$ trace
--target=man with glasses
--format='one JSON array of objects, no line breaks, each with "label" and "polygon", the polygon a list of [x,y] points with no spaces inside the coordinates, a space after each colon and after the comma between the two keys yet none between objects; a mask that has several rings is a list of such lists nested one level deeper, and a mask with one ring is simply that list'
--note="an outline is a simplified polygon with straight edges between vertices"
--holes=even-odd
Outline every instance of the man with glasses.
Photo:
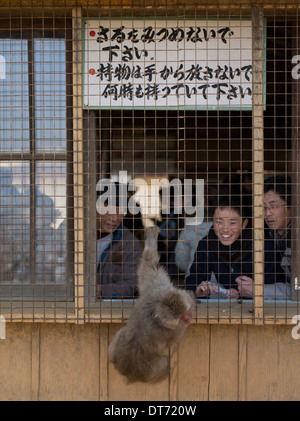
[{"label": "man with glasses", "polygon": [[[290,299],[291,267],[291,180],[289,176],[279,175],[270,177],[265,181],[264,188],[264,216],[266,225],[265,234],[265,267],[273,267],[272,272],[265,273],[264,299]],[[247,294],[250,299],[253,295],[253,283],[252,279],[246,277],[242,277],[236,280],[239,285],[240,292],[243,291],[243,295]]]},{"label": "man with glasses", "polygon": [[268,178],[266,181],[264,189],[264,209],[265,221],[268,227],[265,233],[265,241],[267,242],[271,241],[274,245],[275,249],[280,255],[280,265],[285,274],[285,281],[290,283],[291,279],[291,182],[290,177],[281,175]]}]

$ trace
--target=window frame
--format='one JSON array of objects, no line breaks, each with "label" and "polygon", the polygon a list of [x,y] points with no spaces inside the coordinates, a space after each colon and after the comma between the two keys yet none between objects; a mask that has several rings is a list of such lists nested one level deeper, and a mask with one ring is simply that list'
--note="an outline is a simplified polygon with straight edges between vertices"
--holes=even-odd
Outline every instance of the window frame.
[{"label": "window frame", "polygon": [[[204,303],[197,304],[195,323],[223,323],[238,324],[242,323],[259,325],[279,323],[289,324],[298,307],[297,303],[287,299],[285,303],[264,300],[264,210],[263,206],[265,165],[264,156],[264,78],[265,73],[264,62],[264,54],[265,50],[264,39],[264,22],[266,18],[264,5],[252,5],[251,10],[252,18],[253,46],[253,79],[252,140],[253,193],[254,249],[254,271],[255,275],[253,300],[244,301],[242,305],[238,303],[210,303],[209,306]],[[131,303],[121,305],[114,301],[108,302],[103,301],[99,303],[88,302],[88,307],[86,311],[86,317],[88,321],[105,321],[125,321],[130,313]],[[94,239],[91,235],[94,230],[94,225],[92,222],[87,230],[87,236],[90,240],[88,247],[91,251],[89,257],[96,253],[93,247]],[[96,142],[95,116],[92,115],[93,110],[89,110],[92,122],[89,128],[92,141]],[[97,180],[94,180],[94,186],[87,195],[91,204],[95,203],[96,197],[95,193]],[[95,281],[95,275],[89,267],[87,277],[89,284]],[[86,291],[86,300],[94,299],[94,295]],[[290,290],[294,290],[293,282]],[[93,151],[90,158],[95,156]],[[96,166],[96,162],[93,162],[92,166]],[[89,220],[93,220],[90,216]]]},{"label": "window frame", "polygon": [[[11,301],[11,308],[18,308],[22,302],[34,303],[45,302],[73,301],[73,270],[71,262],[72,251],[70,237],[72,230],[71,226],[72,204],[72,184],[70,166],[72,154],[72,122],[70,118],[70,100],[72,92],[70,65],[71,61],[70,54],[71,49],[69,40],[71,39],[69,27],[63,25],[57,28],[54,20],[48,21],[49,28],[41,29],[35,29],[40,27],[38,20],[24,19],[24,27],[29,29],[14,29],[10,20],[4,23],[0,33],[1,39],[14,39],[27,40],[28,44],[27,58],[28,72],[29,129],[29,150],[25,152],[0,152],[0,162],[28,162],[30,170],[30,268],[31,283],[27,284],[21,284],[2,283],[1,288],[1,307],[7,307],[9,303],[4,304],[5,301]],[[66,284],[56,285],[54,283],[36,282],[35,278],[36,256],[35,242],[36,234],[36,180],[37,172],[36,167],[38,162],[43,163],[49,162],[56,163],[62,162],[66,163],[66,201],[67,223],[66,231],[67,235],[66,248]],[[39,39],[65,39],[66,79],[66,100],[65,113],[66,125],[65,129],[66,135],[66,150],[62,152],[38,152],[35,148],[36,141],[35,112],[35,99],[34,40]]]}]

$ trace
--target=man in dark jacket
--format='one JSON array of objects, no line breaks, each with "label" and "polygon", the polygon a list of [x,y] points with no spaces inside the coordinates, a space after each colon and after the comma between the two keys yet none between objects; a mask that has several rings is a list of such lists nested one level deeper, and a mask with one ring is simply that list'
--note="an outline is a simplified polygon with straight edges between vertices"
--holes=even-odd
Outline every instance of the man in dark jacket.
[{"label": "man in dark jacket", "polygon": [[265,221],[268,227],[265,233],[265,238],[267,242],[271,241],[274,245],[274,249],[279,253],[280,263],[282,269],[285,275],[285,281],[290,283],[291,279],[291,182],[290,177],[286,177],[280,175],[266,180],[264,190],[264,203]]},{"label": "man in dark jacket", "polygon": [[[265,276],[264,299],[286,299],[290,298],[291,266],[291,178],[281,175],[269,177],[265,182],[264,189],[264,212],[266,225],[265,234]],[[245,278],[243,279],[238,279],[239,289],[243,290],[243,294],[249,297],[253,297],[253,283],[252,279]]]},{"label": "man in dark jacket", "polygon": [[121,190],[119,183],[114,183],[115,202],[113,210],[110,206],[110,203],[102,202],[103,209],[101,213],[98,212],[97,219],[97,297],[109,299],[124,299],[134,298],[137,294],[137,268],[142,251],[142,247],[140,242],[133,234],[130,230],[123,225],[124,212],[121,211],[121,202],[120,198]]}]

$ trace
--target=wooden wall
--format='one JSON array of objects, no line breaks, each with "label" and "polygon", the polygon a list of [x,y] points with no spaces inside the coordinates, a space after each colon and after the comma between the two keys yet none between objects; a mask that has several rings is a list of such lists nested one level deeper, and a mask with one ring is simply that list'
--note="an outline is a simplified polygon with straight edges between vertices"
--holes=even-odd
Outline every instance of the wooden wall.
[{"label": "wooden wall", "polygon": [[121,324],[94,324],[77,325],[73,324],[7,323],[5,340],[0,340],[0,399],[4,401],[9,400],[41,400],[46,401],[95,400],[125,401],[136,400],[156,401],[181,400],[191,401],[224,400],[300,400],[300,364],[299,341],[291,338],[292,325],[259,326],[239,325],[218,325],[194,324],[190,326],[185,337],[172,357],[172,369],[169,379],[155,386],[140,384],[128,385],[107,361],[107,345]]}]

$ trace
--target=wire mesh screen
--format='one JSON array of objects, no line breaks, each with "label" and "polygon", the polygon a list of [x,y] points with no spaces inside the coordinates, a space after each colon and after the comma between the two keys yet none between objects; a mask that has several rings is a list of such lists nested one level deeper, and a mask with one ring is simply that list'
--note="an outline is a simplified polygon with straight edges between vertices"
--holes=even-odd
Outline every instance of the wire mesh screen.
[{"label": "wire mesh screen", "polygon": [[290,322],[298,308],[298,195],[298,153],[299,9],[292,4],[221,7],[183,4],[177,7],[156,2],[150,6],[123,1],[114,6],[92,2],[89,7],[73,2],[51,7],[8,6],[0,10],[0,262],[0,313],[13,320],[37,320],[86,322],[126,320],[139,297],[138,268],[144,255],[148,227],[157,226],[159,231],[155,252],[175,288],[191,290],[196,296],[195,322],[258,323]]}]

